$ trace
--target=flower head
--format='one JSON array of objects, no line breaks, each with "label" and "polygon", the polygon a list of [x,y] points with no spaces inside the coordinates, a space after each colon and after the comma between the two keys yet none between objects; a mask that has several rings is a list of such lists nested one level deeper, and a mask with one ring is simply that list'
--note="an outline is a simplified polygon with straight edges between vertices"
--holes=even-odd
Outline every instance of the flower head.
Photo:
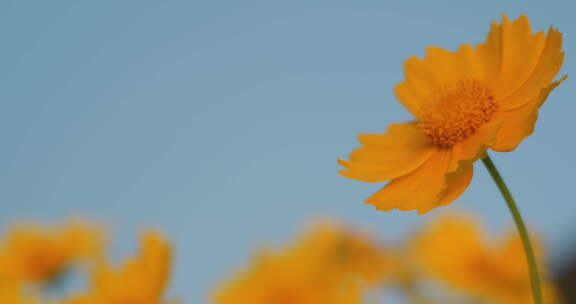
[{"label": "flower head", "polygon": [[350,154],[350,160],[338,160],[346,168],[340,173],[348,177],[370,182],[391,181],[379,191],[365,201],[385,211],[397,208],[403,210],[418,209],[419,213],[424,213],[436,207],[448,204],[458,197],[467,187],[473,175],[473,162],[484,156],[487,148],[497,151],[512,151],[525,138],[533,132],[539,109],[553,89],[566,78],[553,81],[563,62],[562,37],[558,30],[551,27],[546,35],[543,31],[533,33],[527,17],[523,15],[511,22],[504,14],[501,24],[494,23],[486,41],[475,46],[464,44],[454,52],[437,47],[428,47],[425,58],[411,57],[405,62],[405,80],[395,87],[396,97],[415,117],[415,121],[391,124],[384,134],[363,134],[358,137],[362,146]]},{"label": "flower head", "polygon": [[238,274],[219,288],[214,295],[214,302],[220,304],[316,304],[320,303],[331,304],[350,304],[361,303],[359,290],[357,282],[350,280],[344,280],[339,276],[333,276],[334,272],[321,267],[317,264],[297,258],[289,254],[276,254],[269,252],[262,252],[252,261],[250,268]]},{"label": "flower head", "polygon": [[324,221],[316,224],[293,244],[280,251],[262,251],[253,260],[249,268],[238,274],[218,288],[214,296],[215,304],[348,304],[361,303],[361,292],[363,288],[386,279],[390,274],[393,263],[390,255],[380,247],[368,236],[328,221]]},{"label": "flower head", "polygon": [[[485,299],[493,303],[509,304],[532,303],[531,287],[528,267],[520,238],[516,233],[512,233],[495,242],[488,242],[482,227],[471,218],[463,215],[443,215],[424,228],[413,242],[412,257],[419,270],[425,275],[430,275],[454,287],[481,299]],[[555,303],[555,289],[550,282],[546,281],[544,285],[544,294],[547,299],[546,303]],[[539,260],[543,261],[542,250],[538,250]]]},{"label": "flower head", "polygon": [[321,220],[316,222],[300,236],[291,249],[292,253],[296,258],[308,261],[339,273],[343,276],[352,276],[369,285],[377,284],[396,275],[398,271],[398,256],[389,248],[384,248],[369,234],[330,220]]},{"label": "flower head", "polygon": [[79,222],[72,222],[67,225],[59,227],[45,227],[37,225],[20,224],[11,227],[4,240],[0,244],[0,280],[11,280],[30,281],[51,279],[65,269],[71,263],[82,259],[94,257],[100,253],[103,245],[100,230]]},{"label": "flower head", "polygon": [[68,302],[70,304],[114,304],[119,303],[142,304],[157,304],[162,303],[162,296],[169,276],[171,261],[171,250],[167,241],[157,232],[150,231],[142,236],[141,241],[141,251],[132,259],[127,261],[118,268],[111,267],[108,263],[104,262],[94,269],[92,277],[92,289],[86,294],[75,297]]}]

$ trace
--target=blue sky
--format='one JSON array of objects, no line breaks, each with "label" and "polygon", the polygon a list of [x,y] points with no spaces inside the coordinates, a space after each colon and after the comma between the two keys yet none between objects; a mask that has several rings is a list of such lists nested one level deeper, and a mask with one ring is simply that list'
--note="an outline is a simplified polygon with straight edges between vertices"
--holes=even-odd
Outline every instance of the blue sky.
[{"label": "blue sky", "polygon": [[[498,20],[503,12],[514,18],[526,12],[536,30],[555,25],[564,33],[566,57],[562,73],[572,74],[575,25],[572,2],[432,1],[428,2],[340,1],[5,1],[0,2],[0,34],[3,44],[0,60],[0,137],[3,143],[0,152],[0,220],[3,224],[20,219],[59,220],[72,216],[83,216],[110,224],[115,234],[114,255],[128,254],[135,244],[135,232],[144,227],[160,227],[175,243],[177,259],[170,294],[179,296],[187,303],[204,303],[207,291],[246,261],[256,245],[286,241],[311,217],[330,215],[372,230],[386,240],[400,240],[435,212],[421,216],[413,212],[379,212],[361,202],[380,186],[339,177],[336,161],[356,147],[356,133],[383,131],[388,123],[411,119],[408,113],[394,98],[392,87],[403,79],[402,62],[410,55],[422,55],[426,45],[437,45],[452,49],[465,42],[482,42],[492,20]],[[559,258],[572,247],[576,218],[573,190],[576,148],[573,121],[576,93],[571,78],[555,91],[542,109],[536,132],[514,152],[492,155],[516,196],[530,225],[538,230],[554,258]],[[449,207],[478,213],[495,233],[511,226],[511,217],[488,175],[478,162],[475,179],[466,193]]]}]

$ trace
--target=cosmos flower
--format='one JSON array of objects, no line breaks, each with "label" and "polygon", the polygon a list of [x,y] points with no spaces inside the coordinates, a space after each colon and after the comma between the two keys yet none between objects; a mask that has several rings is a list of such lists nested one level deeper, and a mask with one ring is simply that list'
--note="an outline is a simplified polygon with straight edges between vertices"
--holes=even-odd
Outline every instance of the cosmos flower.
[{"label": "cosmos flower", "polygon": [[303,233],[292,246],[292,254],[296,256],[339,272],[344,276],[354,276],[368,285],[375,285],[389,279],[394,279],[398,272],[399,258],[394,250],[383,246],[371,235],[365,232],[327,219],[315,221],[312,226]]},{"label": "cosmos flower", "polygon": [[394,262],[386,251],[381,248],[368,236],[328,221],[322,221],[315,224],[295,241],[282,250],[262,250],[252,261],[249,267],[236,275],[217,288],[213,301],[218,304],[347,304],[361,303],[361,294],[364,289],[384,280],[389,276]]},{"label": "cosmos flower", "polygon": [[[508,304],[517,304],[532,303],[532,291],[524,252],[521,241],[516,233],[510,233],[493,242],[489,242],[482,227],[470,216],[452,214],[440,216],[423,228],[419,234],[414,238],[411,255],[417,268],[421,271],[420,277],[430,276],[438,279],[448,285],[489,303]],[[544,295],[547,303],[557,303],[555,289],[550,281],[544,281]],[[542,264],[543,257],[542,250],[537,246],[541,268],[546,276],[546,271]]]},{"label": "cosmos flower", "polygon": [[361,304],[358,283],[352,280],[343,280],[338,276],[333,276],[334,272],[315,264],[290,255],[276,254],[269,252],[261,252],[252,262],[249,268],[242,273],[238,274],[229,281],[220,286],[214,295],[214,303],[221,304],[346,304]]},{"label": "cosmos flower", "polygon": [[511,22],[504,14],[501,24],[494,22],[485,42],[472,46],[466,43],[453,52],[437,47],[427,47],[425,58],[411,57],[404,62],[405,80],[395,87],[396,97],[416,117],[414,121],[391,124],[385,134],[362,134],[358,137],[362,145],[350,154],[350,160],[338,160],[346,168],[340,173],[347,177],[369,182],[391,181],[381,189],[365,201],[385,211],[393,209],[410,210],[417,209],[420,214],[437,207],[448,204],[458,197],[468,186],[472,178],[474,161],[485,156],[487,147],[500,152],[514,150],[519,143],[533,132],[539,109],[553,89],[559,85],[566,77],[553,81],[563,63],[562,34],[557,30],[551,27],[546,35],[543,31],[533,33],[527,17],[523,15]]},{"label": "cosmos flower", "polygon": [[168,280],[171,266],[171,248],[167,241],[157,232],[150,231],[142,235],[140,252],[133,258],[127,261],[118,268],[112,267],[105,261],[96,267],[92,275],[92,284],[91,289],[88,293],[74,297],[65,303],[70,304],[113,304],[120,303],[143,304],[153,304],[168,303],[161,299]]}]

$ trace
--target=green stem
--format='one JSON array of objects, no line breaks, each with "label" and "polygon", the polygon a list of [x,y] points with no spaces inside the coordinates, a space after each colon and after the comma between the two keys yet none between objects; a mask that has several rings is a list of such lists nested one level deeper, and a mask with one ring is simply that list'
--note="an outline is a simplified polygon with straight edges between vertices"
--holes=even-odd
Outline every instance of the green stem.
[{"label": "green stem", "polygon": [[504,198],[513,217],[518,231],[521,238],[526,255],[527,261],[529,268],[532,289],[534,301],[535,304],[543,304],[542,294],[541,290],[539,274],[533,248],[525,225],[519,210],[509,190],[494,164],[488,155],[482,160]]}]

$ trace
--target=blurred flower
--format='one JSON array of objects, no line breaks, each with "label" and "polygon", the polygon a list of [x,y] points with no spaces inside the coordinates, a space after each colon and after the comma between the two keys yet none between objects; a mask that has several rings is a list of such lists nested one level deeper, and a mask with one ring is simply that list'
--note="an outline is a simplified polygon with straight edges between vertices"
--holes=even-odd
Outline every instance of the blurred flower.
[{"label": "blurred flower", "polygon": [[353,280],[345,280],[338,276],[328,269],[318,267],[319,265],[288,255],[276,255],[269,252],[264,252],[252,261],[250,269],[238,275],[218,289],[214,297],[215,303],[222,304],[348,304],[361,303],[358,284]]},{"label": "blurred flower", "polygon": [[354,276],[369,284],[377,284],[396,275],[398,271],[398,259],[392,250],[382,247],[376,240],[366,233],[341,225],[329,220],[316,221],[305,233],[301,235],[292,248],[293,254],[303,260],[307,260],[327,268],[340,272],[344,276]]},{"label": "blurred flower", "polygon": [[255,258],[248,269],[240,273],[218,288],[214,296],[215,302],[221,304],[346,304],[361,303],[361,293],[364,283],[373,284],[379,282],[389,275],[394,264],[390,256],[367,236],[326,221],[317,224],[293,244],[280,252],[263,251]]},{"label": "blurred flower", "polygon": [[552,82],[563,62],[562,37],[558,30],[550,28],[547,35],[542,32],[532,33],[528,19],[524,14],[511,23],[504,14],[501,25],[494,22],[485,42],[473,47],[466,43],[454,52],[436,47],[428,47],[425,58],[411,57],[405,62],[405,81],[396,86],[396,96],[415,117],[415,121],[391,124],[385,134],[360,134],[359,139],[363,146],[351,153],[350,161],[338,160],[347,169],[340,171],[343,176],[370,182],[392,181],[379,191],[365,201],[387,211],[395,208],[406,210],[418,209],[419,213],[424,213],[436,207],[448,204],[458,197],[468,186],[472,178],[474,161],[484,156],[488,146],[496,151],[511,151],[526,137],[533,132],[539,109],[551,91],[566,78]]},{"label": "blurred flower", "polygon": [[158,233],[150,231],[142,236],[140,252],[132,259],[126,262],[118,268],[114,268],[105,262],[95,268],[92,277],[92,289],[86,294],[75,297],[67,303],[72,304],[122,304],[126,303],[135,304],[152,304],[167,303],[162,301],[162,296],[168,280],[171,264],[171,250],[167,241]]},{"label": "blurred flower", "polygon": [[[461,215],[444,215],[425,227],[415,239],[412,250],[415,263],[424,273],[435,277],[478,298],[491,300],[491,303],[519,304],[532,303],[530,279],[525,255],[520,238],[513,232],[495,244],[488,244],[483,230],[472,218]],[[546,303],[555,303],[555,290],[550,282],[544,280],[544,294],[547,299]],[[541,250],[537,246],[538,260],[543,261]],[[546,269],[540,265],[539,269]],[[545,270],[542,276],[546,276]]]},{"label": "blurred flower", "polygon": [[21,224],[10,227],[5,239],[0,244],[0,278],[4,280],[37,280],[52,279],[66,268],[71,263],[85,258],[94,257],[100,253],[103,245],[100,230],[80,222],[75,222],[59,227],[47,227],[29,224]]}]

